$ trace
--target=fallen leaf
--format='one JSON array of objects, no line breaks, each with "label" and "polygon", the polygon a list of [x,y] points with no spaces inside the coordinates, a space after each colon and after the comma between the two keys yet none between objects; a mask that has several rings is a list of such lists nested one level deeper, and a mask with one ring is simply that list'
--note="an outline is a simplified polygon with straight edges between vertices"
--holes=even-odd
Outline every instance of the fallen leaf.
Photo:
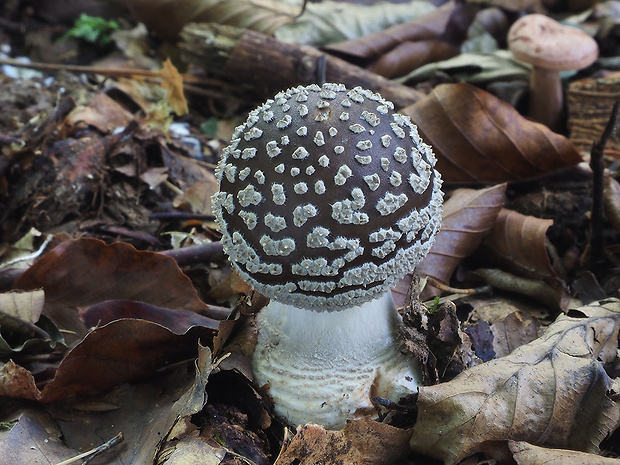
[{"label": "fallen leaf", "polygon": [[161,307],[183,309],[198,312],[206,309],[207,305],[200,300],[189,278],[181,272],[174,259],[154,252],[140,251],[125,243],[114,243],[107,246],[103,241],[87,238],[83,238],[62,243],[40,259],[17,280],[15,288],[25,290],[44,288],[46,299],[44,311],[60,328],[78,331],[78,336],[84,333],[85,328],[78,315],[78,307],[86,307],[103,301],[119,299],[139,301]]},{"label": "fallen leaf", "polygon": [[451,1],[436,9],[411,21],[391,27],[373,34],[364,35],[358,39],[331,45],[325,48],[332,53],[370,60],[375,59],[392,50],[402,43],[407,41],[412,42],[437,38],[448,33],[458,42],[464,38],[467,29],[479,7],[475,5]]},{"label": "fallen leaf", "polygon": [[34,324],[39,320],[44,304],[44,292],[41,290],[36,290],[29,292],[12,292],[0,294],[0,313],[28,323]]},{"label": "fallen leaf", "polygon": [[270,34],[279,27],[292,21],[301,11],[301,5],[289,5],[274,1],[264,0],[188,0],[181,2],[174,0],[130,0],[124,3],[137,20],[145,24],[151,31],[168,40],[174,40],[184,25],[191,23],[212,22],[255,30],[266,34]]},{"label": "fallen leaf", "polygon": [[517,465],[618,465],[618,459],[609,457],[603,457],[576,451],[544,448],[532,445],[526,442],[508,441],[508,446],[513,454]]},{"label": "fallen leaf", "polygon": [[581,307],[559,317],[540,338],[517,349],[509,355],[471,368],[447,383],[420,388],[418,403],[418,417],[410,444],[414,451],[442,460],[447,464],[455,464],[464,458],[481,450],[481,444],[487,441],[511,439],[548,447],[571,448],[588,452],[596,452],[601,441],[620,424],[620,407],[606,395],[612,381],[603,369],[603,364],[613,361],[617,354],[620,323],[620,300],[608,299],[595,304]]},{"label": "fallen leaf", "polygon": [[410,430],[403,430],[365,418],[354,421],[349,421],[343,430],[335,431],[325,429],[321,426],[313,424],[298,427],[297,432],[286,449],[278,458],[274,465],[309,465],[319,463],[345,463],[349,465],[375,465],[390,464],[406,456],[408,452],[407,442],[411,434]]},{"label": "fallen leaf", "polygon": [[132,114],[121,105],[110,97],[104,92],[97,92],[89,104],[85,106],[80,106],[73,110],[67,117],[65,121],[68,130],[74,132],[78,130],[80,126],[87,125],[94,127],[103,134],[110,134],[115,130],[127,126],[132,119]]},{"label": "fallen leaf", "polygon": [[206,388],[211,372],[211,354],[209,348],[198,345],[198,357],[195,362],[195,371],[189,374],[185,364],[160,371],[156,378],[140,384],[123,384],[116,387],[103,397],[98,396],[94,398],[116,407],[102,411],[89,411],[77,410],[74,403],[56,403],[48,406],[57,420],[66,443],[77,450],[87,450],[122,431],[125,439],[122,447],[115,448],[108,456],[111,464],[146,464],[159,463],[154,459],[161,451],[164,442],[179,423],[201,411],[206,401]]},{"label": "fallen leaf", "polygon": [[519,276],[532,279],[556,279],[557,275],[553,269],[546,248],[546,233],[549,227],[553,224],[553,220],[543,219],[523,214],[503,208],[499,213],[496,221],[482,247],[481,253],[490,258],[493,263]]},{"label": "fallen leaf", "polygon": [[497,357],[502,357],[507,355],[517,348],[523,345],[531,342],[540,336],[541,324],[539,320],[524,312],[519,311],[515,311],[501,321],[495,322],[491,325],[491,330],[493,334],[493,349]]},{"label": "fallen leaf", "polygon": [[209,465],[216,465],[220,464],[226,455],[226,451],[222,446],[216,447],[210,444],[204,440],[196,437],[189,436],[182,439],[175,445],[174,450],[165,461],[165,465],[188,465],[192,464]]},{"label": "fallen leaf", "polygon": [[163,78],[162,87],[168,91],[167,99],[170,106],[177,116],[182,116],[188,114],[188,105],[183,92],[183,78],[171,61],[169,57],[164,61],[161,73]]},{"label": "fallen leaf", "polygon": [[531,69],[514,59],[514,55],[506,50],[498,50],[492,53],[463,53],[443,61],[430,63],[412,71],[400,80],[405,84],[412,86],[418,83],[435,79],[441,76],[449,76],[460,82],[480,83],[522,80],[527,81]]},{"label": "fallen leaf", "polygon": [[572,143],[563,136],[553,132],[543,125],[529,121],[520,115],[515,108],[491,94],[466,83],[438,85],[425,99],[398,111],[409,116],[418,127],[423,139],[432,146],[438,158],[437,167],[446,183],[467,184],[491,184],[532,179],[577,164],[582,160]]},{"label": "fallen leaf", "polygon": [[430,276],[447,285],[454,270],[463,259],[473,254],[485,237],[495,225],[497,216],[504,205],[506,185],[501,184],[480,190],[468,189],[457,189],[445,203],[441,227],[431,251],[419,265],[416,270],[418,274]]},{"label": "fallen leaf", "polygon": [[318,48],[362,37],[379,32],[394,26],[432,12],[436,8],[431,3],[417,0],[397,4],[381,2],[366,4],[346,3],[326,0],[319,3],[307,2],[303,13],[292,22],[279,27],[273,34],[277,39],[286,42],[313,46]]},{"label": "fallen leaf", "polygon": [[113,321],[90,332],[72,349],[68,352],[61,362],[54,377],[42,390],[41,402],[50,402],[84,392],[102,392],[124,382],[135,382],[153,374],[162,367],[175,363],[195,354],[197,342],[201,337],[205,341],[211,341],[215,331],[203,327],[191,326],[184,334],[177,334],[158,324],[138,319],[124,319]]},{"label": "fallen leaf", "polygon": [[570,298],[561,286],[552,286],[541,279],[530,279],[519,276],[497,268],[482,268],[474,271],[473,274],[483,279],[486,285],[509,292],[530,297],[536,302],[538,302],[555,311],[563,311],[570,303]]},{"label": "fallen leaf", "polygon": [[116,320],[132,318],[153,322],[165,327],[175,334],[180,335],[185,333],[191,328],[196,326],[209,329],[216,331],[218,328],[219,321],[203,316],[195,312],[181,309],[172,309],[154,306],[141,302],[117,300],[112,300],[93,305],[83,312],[82,317],[86,325],[90,327],[101,326]]},{"label": "fallen leaf", "polygon": [[214,175],[211,175],[210,179],[193,184],[174,200],[174,208],[185,207],[194,213],[212,215],[211,197],[219,190],[219,185]]},{"label": "fallen leaf", "polygon": [[549,307],[565,309],[569,301],[565,286],[555,272],[546,249],[547,229],[553,224],[553,220],[542,219],[502,208],[498,215],[496,223],[485,240],[477,251],[482,263],[490,269],[480,269],[475,272],[484,278],[491,286],[540,299]]},{"label": "fallen leaf", "polygon": [[5,440],[0,443],[0,463],[4,465],[17,464],[42,465],[48,465],[62,462],[78,455],[79,452],[66,446],[62,439],[62,435],[56,423],[48,413],[31,410],[20,415],[19,419],[8,434]]},{"label": "fallen leaf", "polygon": [[403,42],[367,66],[368,70],[385,77],[392,78],[401,76],[425,64],[444,60],[453,57],[459,53],[458,48],[448,43],[438,40],[424,40],[415,42],[408,41]]}]

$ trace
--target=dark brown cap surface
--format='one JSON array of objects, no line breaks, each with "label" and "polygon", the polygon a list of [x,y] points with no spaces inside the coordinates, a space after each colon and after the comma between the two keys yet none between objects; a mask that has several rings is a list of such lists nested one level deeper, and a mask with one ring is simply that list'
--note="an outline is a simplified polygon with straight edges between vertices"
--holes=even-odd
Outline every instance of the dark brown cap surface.
[{"label": "dark brown cap surface", "polygon": [[326,84],[295,88],[280,93],[250,114],[246,123],[238,128],[217,169],[221,191],[214,196],[214,211],[223,234],[223,245],[240,275],[260,292],[271,298],[303,308],[350,307],[377,298],[419,262],[429,250],[440,225],[442,200],[440,175],[434,170],[435,158],[430,147],[422,142],[409,118],[393,112],[393,105],[376,94],[359,88],[348,90],[341,85]]}]

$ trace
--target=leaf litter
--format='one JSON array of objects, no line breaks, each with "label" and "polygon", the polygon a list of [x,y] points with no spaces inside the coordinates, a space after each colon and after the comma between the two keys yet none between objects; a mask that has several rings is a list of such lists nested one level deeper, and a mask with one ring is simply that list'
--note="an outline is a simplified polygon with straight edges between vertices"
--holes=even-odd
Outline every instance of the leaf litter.
[{"label": "leaf litter", "polygon": [[[433,456],[447,463],[476,463],[475,453],[520,463],[538,463],[546,456],[569,463],[608,463],[606,458],[552,449],[577,449],[594,454],[618,426],[617,384],[618,301],[611,299],[577,308],[587,289],[578,294],[566,284],[580,285],[616,296],[614,273],[576,278],[587,215],[566,192],[583,197],[569,182],[584,188],[577,166],[583,158],[567,138],[521,116],[515,108],[482,89],[492,81],[525,79],[522,67],[500,53],[479,58],[469,34],[484,22],[478,6],[448,4],[438,9],[424,3],[421,17],[377,35],[388,45],[376,53],[377,43],[361,22],[376,20],[375,13],[346,18],[360,26],[357,34],[330,28],[329,2],[320,5],[328,15],[295,17],[300,10],[266,3],[230,17],[238,3],[208,0],[201,3],[214,21],[279,32],[324,22],[336,38],[361,39],[328,46],[327,50],[362,57],[369,69],[382,74],[402,73],[382,70],[393,52],[400,63],[430,50],[432,40],[449,48],[449,55],[429,58],[434,74],[408,81],[429,95],[403,111],[419,125],[420,133],[436,150],[450,196],[443,229],[431,254],[417,271],[424,279],[409,276],[394,292],[407,322],[408,351],[426,357],[427,386],[401,406],[377,402],[378,421],[365,418],[335,432],[310,424],[289,433],[270,412],[268,392],[251,384],[252,316],[265,303],[232,272],[215,249],[219,237],[211,218],[209,198],[217,187],[211,170],[228,135],[217,141],[197,132],[195,114],[184,117],[204,152],[199,158],[193,143],[168,131],[174,116],[185,112],[181,88],[191,77],[168,66],[169,100],[156,85],[150,97],[137,79],[111,82],[88,92],[70,76],[62,77],[70,95],[57,100],[59,88],[47,95],[45,86],[32,87],[42,96],[39,106],[6,105],[8,95],[18,97],[29,81],[4,83],[3,107],[21,116],[12,121],[2,120],[0,136],[12,145],[0,151],[0,261],[11,264],[0,272],[0,344],[0,404],[16,422],[0,447],[0,463],[59,463],[107,442],[122,430],[125,440],[92,463],[303,463],[426,464]],[[227,128],[235,127],[232,112],[243,113],[247,91],[216,79],[215,91],[207,86],[210,112]],[[617,190],[608,174],[606,208],[613,227]],[[487,77],[473,80],[479,87],[449,81],[472,72],[479,63]],[[176,35],[181,27],[177,22],[150,22],[161,35]],[[442,300],[420,304],[411,298],[421,292],[427,298],[443,293]],[[497,3],[504,14],[534,6]],[[186,256],[164,250],[168,240],[189,251]],[[566,201],[551,215],[549,200],[556,195]],[[457,25],[458,35],[446,37],[447,24]],[[490,302],[497,302],[493,317],[482,309]],[[410,447],[427,455],[421,463],[410,452]],[[445,61],[461,44],[467,52]],[[501,20],[493,34],[501,45]],[[215,108],[223,102],[231,113]],[[16,250],[25,258],[14,262]],[[531,216],[530,205],[541,208]]]}]

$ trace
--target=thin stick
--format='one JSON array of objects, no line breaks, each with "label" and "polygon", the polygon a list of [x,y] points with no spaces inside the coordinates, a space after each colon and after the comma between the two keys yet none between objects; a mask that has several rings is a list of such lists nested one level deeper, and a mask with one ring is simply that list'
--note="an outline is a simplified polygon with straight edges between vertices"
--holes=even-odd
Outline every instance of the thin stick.
[{"label": "thin stick", "polygon": [[124,436],[122,432],[121,432],[108,441],[101,445],[91,450],[69,459],[61,462],[55,465],[69,465],[75,463],[80,460],[85,459],[84,462],[85,463],[89,461],[98,455],[108,450],[124,441]]},{"label": "thin stick", "polygon": [[613,107],[607,124],[598,142],[593,145],[591,152],[590,166],[593,172],[592,203],[590,244],[591,257],[593,263],[598,263],[604,260],[605,252],[605,248],[603,231],[604,211],[603,203],[604,175],[604,170],[603,157],[605,146],[608,140],[615,132],[620,101],[617,101]]}]

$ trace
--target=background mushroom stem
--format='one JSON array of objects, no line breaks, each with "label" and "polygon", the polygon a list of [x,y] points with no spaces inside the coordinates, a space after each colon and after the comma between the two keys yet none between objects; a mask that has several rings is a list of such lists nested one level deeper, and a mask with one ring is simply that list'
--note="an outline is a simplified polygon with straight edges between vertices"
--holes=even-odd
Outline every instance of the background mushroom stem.
[{"label": "background mushroom stem", "polygon": [[402,321],[389,291],[380,298],[346,310],[318,312],[299,308],[273,301],[257,315],[258,341],[251,361],[257,384],[270,386],[270,395],[279,401],[274,406],[276,414],[294,427],[309,422],[320,424],[330,429],[343,428],[347,419],[375,413],[371,398],[377,396],[397,401],[406,396],[416,393],[421,382],[420,363],[410,354],[404,354],[401,329]]},{"label": "background mushroom stem", "polygon": [[552,130],[558,132],[562,129],[563,91],[559,71],[534,66],[530,75],[529,94],[529,116],[535,121],[543,124],[547,126]]}]

